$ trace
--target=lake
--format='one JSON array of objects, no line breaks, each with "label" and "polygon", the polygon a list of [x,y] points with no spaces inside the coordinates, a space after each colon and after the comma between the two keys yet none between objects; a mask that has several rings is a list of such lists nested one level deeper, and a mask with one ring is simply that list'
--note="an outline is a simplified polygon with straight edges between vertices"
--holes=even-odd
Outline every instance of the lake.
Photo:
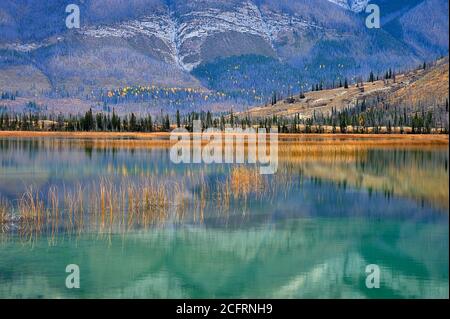
[{"label": "lake", "polygon": [[[448,146],[369,143],[357,140],[330,140],[318,138],[299,138],[281,142],[278,174],[262,176],[254,165],[173,164],[169,158],[169,149],[162,143],[148,146],[145,141],[68,138],[0,138],[0,199],[7,211],[14,212],[15,220],[3,223],[0,235],[0,298],[448,298],[449,234],[449,195]],[[80,268],[80,289],[66,289],[66,267],[74,263]],[[366,265],[377,264],[380,270],[380,289],[366,288]]]}]

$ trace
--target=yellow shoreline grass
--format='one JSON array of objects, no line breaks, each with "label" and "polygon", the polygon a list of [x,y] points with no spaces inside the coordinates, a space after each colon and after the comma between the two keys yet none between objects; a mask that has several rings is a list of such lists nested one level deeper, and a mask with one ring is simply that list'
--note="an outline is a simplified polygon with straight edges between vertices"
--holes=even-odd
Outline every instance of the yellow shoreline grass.
[{"label": "yellow shoreline grass", "polygon": [[[416,149],[449,148],[449,135],[400,135],[396,134],[388,135],[354,134],[278,134],[279,156],[280,160],[296,161],[295,154],[326,154],[328,151],[346,153],[368,149]],[[111,148],[132,149],[168,149],[176,143],[169,140],[170,133],[113,133],[91,132],[74,133],[66,132],[42,132],[0,131],[0,139],[4,138],[3,143],[15,143],[28,138],[42,146],[57,147],[63,146],[84,148],[94,150]],[[248,153],[248,145],[245,141],[245,153]],[[210,141],[202,140],[202,147]],[[222,143],[226,139],[222,135]]]},{"label": "yellow shoreline grass", "polygon": [[[449,136],[446,134],[351,134],[332,134],[326,133],[322,134],[312,133],[310,134],[278,134],[279,141],[301,141],[307,143],[318,139],[330,142],[358,142],[385,143],[405,143],[444,144],[449,144]],[[46,132],[24,131],[0,131],[0,138],[34,138],[45,137],[75,139],[95,139],[118,140],[124,143],[131,143],[142,140],[146,142],[153,142],[156,144],[174,144],[169,141],[170,133],[158,132],[159,133],[119,132]]]}]

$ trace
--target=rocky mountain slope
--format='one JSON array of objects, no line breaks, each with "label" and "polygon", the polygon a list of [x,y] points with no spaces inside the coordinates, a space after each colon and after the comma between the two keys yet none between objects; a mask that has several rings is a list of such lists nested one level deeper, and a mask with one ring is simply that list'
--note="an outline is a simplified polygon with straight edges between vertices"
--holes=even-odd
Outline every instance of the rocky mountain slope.
[{"label": "rocky mountain slope", "polygon": [[369,4],[370,0],[328,0],[346,9],[351,10],[355,12],[360,12],[364,10],[367,6]]},{"label": "rocky mountain slope", "polygon": [[[367,74],[370,70],[381,71],[388,67],[401,68],[448,53],[448,2],[444,0],[370,0],[380,6],[387,25],[380,30],[366,29],[364,10],[369,0],[206,0],[129,0],[80,1],[81,15],[81,28],[68,30],[65,25],[65,5],[74,1],[4,0],[0,4],[0,91],[17,89],[25,94],[44,94],[82,97],[99,88],[108,89],[127,86],[153,84],[158,86],[207,88],[217,90],[208,78],[195,71],[199,68],[213,67],[219,60],[233,57],[233,66],[248,62],[248,56],[265,57],[298,75],[295,84],[278,76],[271,78],[274,90],[285,91],[289,85],[308,86],[313,82],[329,78]],[[256,80],[250,90],[266,96],[267,90],[261,88],[262,84]],[[268,68],[264,65],[255,65],[256,75]],[[241,78],[254,76],[252,74],[236,74]],[[239,88],[221,88],[234,91]]]}]

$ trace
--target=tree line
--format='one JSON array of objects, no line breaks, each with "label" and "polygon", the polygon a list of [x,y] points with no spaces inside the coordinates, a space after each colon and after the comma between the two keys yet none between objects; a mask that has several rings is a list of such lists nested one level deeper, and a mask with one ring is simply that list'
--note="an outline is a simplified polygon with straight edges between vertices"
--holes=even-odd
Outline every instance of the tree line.
[{"label": "tree line", "polygon": [[393,133],[395,128],[400,128],[400,133],[407,132],[406,127],[410,133],[423,134],[432,133],[434,128],[448,135],[448,113],[449,103],[447,98],[445,104],[428,110],[410,111],[405,108],[386,106],[380,107],[374,107],[370,101],[358,101],[354,107],[349,107],[339,110],[334,108],[327,114],[313,112],[312,116],[304,117],[299,114],[293,116],[285,117],[275,115],[262,118],[256,118],[244,113],[236,114],[232,111],[214,116],[210,111],[192,112],[182,115],[178,109],[174,115],[167,114],[154,117],[150,115],[140,116],[133,113],[120,117],[113,108],[112,113],[94,113],[91,108],[83,115],[43,115],[30,113],[14,114],[8,114],[4,110],[0,112],[0,130],[23,131],[32,131],[101,132],[169,132],[175,128],[184,128],[192,132],[195,120],[200,120],[202,124],[202,129],[215,128],[223,131],[227,127],[240,128],[245,129],[250,127],[270,129],[276,127],[280,133],[318,133],[325,132],[326,127],[331,128],[331,132],[347,133],[349,126],[352,133],[368,133],[370,128],[370,133]]}]

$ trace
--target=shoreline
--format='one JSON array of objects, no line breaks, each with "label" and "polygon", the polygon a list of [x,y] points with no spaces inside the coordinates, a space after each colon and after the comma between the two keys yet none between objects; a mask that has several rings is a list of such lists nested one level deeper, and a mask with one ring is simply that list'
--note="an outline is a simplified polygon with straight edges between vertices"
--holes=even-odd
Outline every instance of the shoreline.
[{"label": "shoreline", "polygon": [[[349,133],[345,134],[339,133],[278,133],[279,143],[300,141],[311,142],[321,142],[321,140],[329,142],[334,141],[343,143],[357,140],[361,143],[367,142],[371,144],[379,142],[382,144],[388,143],[401,144],[408,143],[406,144],[449,145],[449,135],[445,134],[363,134]],[[134,132],[70,132],[26,131],[0,131],[0,138],[61,138],[66,139],[107,140],[118,140],[122,142],[128,141],[157,142],[165,142],[172,143],[169,139],[171,132],[154,132],[150,133]]]}]

